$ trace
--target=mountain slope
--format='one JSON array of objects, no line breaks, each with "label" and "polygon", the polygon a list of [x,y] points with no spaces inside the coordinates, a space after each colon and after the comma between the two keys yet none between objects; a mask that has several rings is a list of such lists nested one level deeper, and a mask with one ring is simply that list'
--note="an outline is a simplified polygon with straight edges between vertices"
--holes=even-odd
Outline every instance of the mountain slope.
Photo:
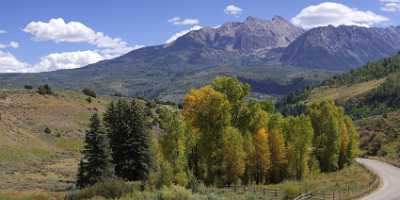
[{"label": "mountain slope", "polygon": [[135,96],[145,96],[151,98],[161,98],[168,100],[178,101],[184,93],[192,87],[198,87],[220,75],[234,76],[251,84],[257,93],[264,95],[284,95],[302,88],[306,85],[317,84],[329,77],[333,71],[343,72],[361,64],[391,55],[400,50],[400,27],[380,28],[366,28],[353,26],[327,27],[319,27],[306,31],[293,25],[282,17],[276,16],[271,20],[265,20],[249,17],[243,22],[228,22],[217,28],[205,28],[190,32],[171,43],[143,48],[136,50],[117,58],[103,61],[78,69],[32,74],[0,74],[0,84],[2,88],[20,88],[27,84],[37,86],[43,84],[48,84],[61,89],[81,89],[85,87],[91,88],[102,94],[120,93]]},{"label": "mountain slope", "polygon": [[105,108],[115,97],[100,97],[93,99],[91,104],[85,99],[88,97],[80,93],[67,91],[63,92],[56,91],[56,95],[42,96],[35,92],[25,91],[8,91],[0,93],[0,190],[13,190],[50,189],[55,190],[64,189],[71,186],[76,174],[76,167],[79,160],[82,141],[87,125],[87,121],[91,114],[96,111],[103,112]]},{"label": "mountain slope", "polygon": [[373,61],[385,57],[391,56],[400,50],[400,27],[378,28],[368,28],[353,26],[341,26],[337,27],[329,26],[324,27],[320,27],[310,30],[301,36],[288,46],[283,52],[281,59],[282,63],[305,67],[330,69],[335,70],[347,70],[351,68],[357,67],[369,61]]},{"label": "mountain slope", "polygon": [[[319,70],[309,70],[300,68],[281,66],[278,61],[282,48],[288,45],[304,32],[304,31],[278,16],[269,21],[250,17],[243,22],[229,22],[218,28],[204,28],[200,30],[191,32],[179,38],[172,43],[139,49],[117,58],[100,62],[78,69],[35,74],[8,74],[0,75],[0,83],[3,87],[12,88],[20,88],[26,84],[37,86],[46,83],[58,88],[69,89],[80,89],[84,87],[89,87],[103,94],[111,94],[116,92],[128,95],[143,96],[154,98],[162,98],[166,96],[171,100],[176,100],[192,87],[198,87],[219,75],[227,75],[239,77],[251,83],[256,83],[266,88],[272,88],[273,92],[269,90],[261,90],[265,94],[281,95],[299,88],[295,85],[300,86],[319,82],[329,76],[329,73]],[[273,88],[285,88],[282,92]]]}]

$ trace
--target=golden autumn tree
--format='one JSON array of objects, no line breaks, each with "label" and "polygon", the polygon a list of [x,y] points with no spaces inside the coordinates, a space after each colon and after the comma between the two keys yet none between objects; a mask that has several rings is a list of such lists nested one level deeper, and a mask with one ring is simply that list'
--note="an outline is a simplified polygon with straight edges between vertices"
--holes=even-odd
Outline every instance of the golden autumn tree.
[{"label": "golden autumn tree", "polygon": [[260,128],[257,132],[257,133],[253,135],[254,153],[253,151],[252,161],[252,165],[254,173],[254,177],[255,181],[258,184],[267,182],[268,172],[271,167],[271,156],[269,142],[267,129],[265,128]]},{"label": "golden autumn tree", "polygon": [[245,153],[243,150],[243,141],[241,133],[236,129],[232,127],[227,127],[224,132],[223,153],[224,153],[223,157],[223,161],[224,173],[225,184],[230,184],[237,183],[243,175],[245,171]]},{"label": "golden autumn tree", "polygon": [[287,151],[284,138],[283,131],[283,124],[284,120],[282,116],[278,114],[275,114],[271,116],[269,123],[269,140],[271,155],[271,164],[270,177],[270,181],[274,183],[278,183],[282,181],[286,175],[287,163],[288,163],[287,156]]},{"label": "golden autumn tree", "polygon": [[225,127],[229,126],[231,120],[230,105],[225,95],[215,90],[210,86],[206,86],[199,89],[194,89],[189,92],[184,99],[183,114],[185,120],[195,129],[200,133],[197,146],[198,148],[200,158],[201,166],[204,166],[204,176],[206,183],[214,183],[220,181],[219,177],[223,177],[223,170],[222,166],[223,160],[223,135]]}]

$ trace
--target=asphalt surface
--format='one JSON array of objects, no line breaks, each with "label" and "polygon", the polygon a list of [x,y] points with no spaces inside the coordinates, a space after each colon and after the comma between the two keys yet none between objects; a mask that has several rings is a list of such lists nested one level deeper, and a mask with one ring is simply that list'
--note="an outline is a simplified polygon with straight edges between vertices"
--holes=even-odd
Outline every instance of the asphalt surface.
[{"label": "asphalt surface", "polygon": [[400,200],[400,168],[395,167],[389,164],[380,161],[368,159],[357,158],[356,161],[363,165],[378,175],[381,179],[382,184],[378,189],[365,197],[361,198],[361,200]]}]

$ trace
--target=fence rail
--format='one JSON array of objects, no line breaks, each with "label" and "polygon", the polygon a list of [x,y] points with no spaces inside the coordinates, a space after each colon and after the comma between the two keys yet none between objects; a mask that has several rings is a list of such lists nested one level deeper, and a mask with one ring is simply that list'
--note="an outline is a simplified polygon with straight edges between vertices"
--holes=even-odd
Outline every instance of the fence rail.
[{"label": "fence rail", "polygon": [[347,200],[356,199],[366,195],[372,192],[378,188],[380,184],[380,178],[375,174],[368,169],[363,166],[361,167],[364,167],[373,178],[368,184],[368,186],[364,188],[359,189],[355,188],[353,188],[349,185],[347,185],[347,189],[342,191],[324,192],[305,192],[294,199],[295,200]]},{"label": "fence rail", "polygon": [[251,194],[257,197],[256,199],[265,200],[280,200],[285,199],[286,195],[286,193],[282,190],[278,189],[268,188],[261,186],[256,185],[252,186],[226,186],[219,188],[207,188],[206,191],[201,191],[204,193],[209,193],[222,194],[232,192],[239,195],[244,194]]}]

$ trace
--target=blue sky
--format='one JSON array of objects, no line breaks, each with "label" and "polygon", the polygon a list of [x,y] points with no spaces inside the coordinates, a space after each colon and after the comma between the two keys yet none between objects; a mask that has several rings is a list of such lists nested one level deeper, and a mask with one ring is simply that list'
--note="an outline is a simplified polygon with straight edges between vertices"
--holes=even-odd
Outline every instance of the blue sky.
[{"label": "blue sky", "polygon": [[268,20],[275,15],[280,15],[306,29],[321,25],[332,24],[353,24],[367,26],[379,26],[400,25],[400,0],[364,0],[330,1],[336,4],[326,4],[326,1],[310,0],[239,0],[235,1],[215,0],[170,0],[166,1],[158,0],[137,1],[133,0],[33,0],[5,0],[0,2],[0,72],[27,72],[48,71],[66,68],[76,68],[103,59],[115,57],[141,46],[155,45],[164,43],[175,34],[190,29],[196,29],[206,26],[216,26],[228,21],[242,21],[248,16],[253,16]]}]

